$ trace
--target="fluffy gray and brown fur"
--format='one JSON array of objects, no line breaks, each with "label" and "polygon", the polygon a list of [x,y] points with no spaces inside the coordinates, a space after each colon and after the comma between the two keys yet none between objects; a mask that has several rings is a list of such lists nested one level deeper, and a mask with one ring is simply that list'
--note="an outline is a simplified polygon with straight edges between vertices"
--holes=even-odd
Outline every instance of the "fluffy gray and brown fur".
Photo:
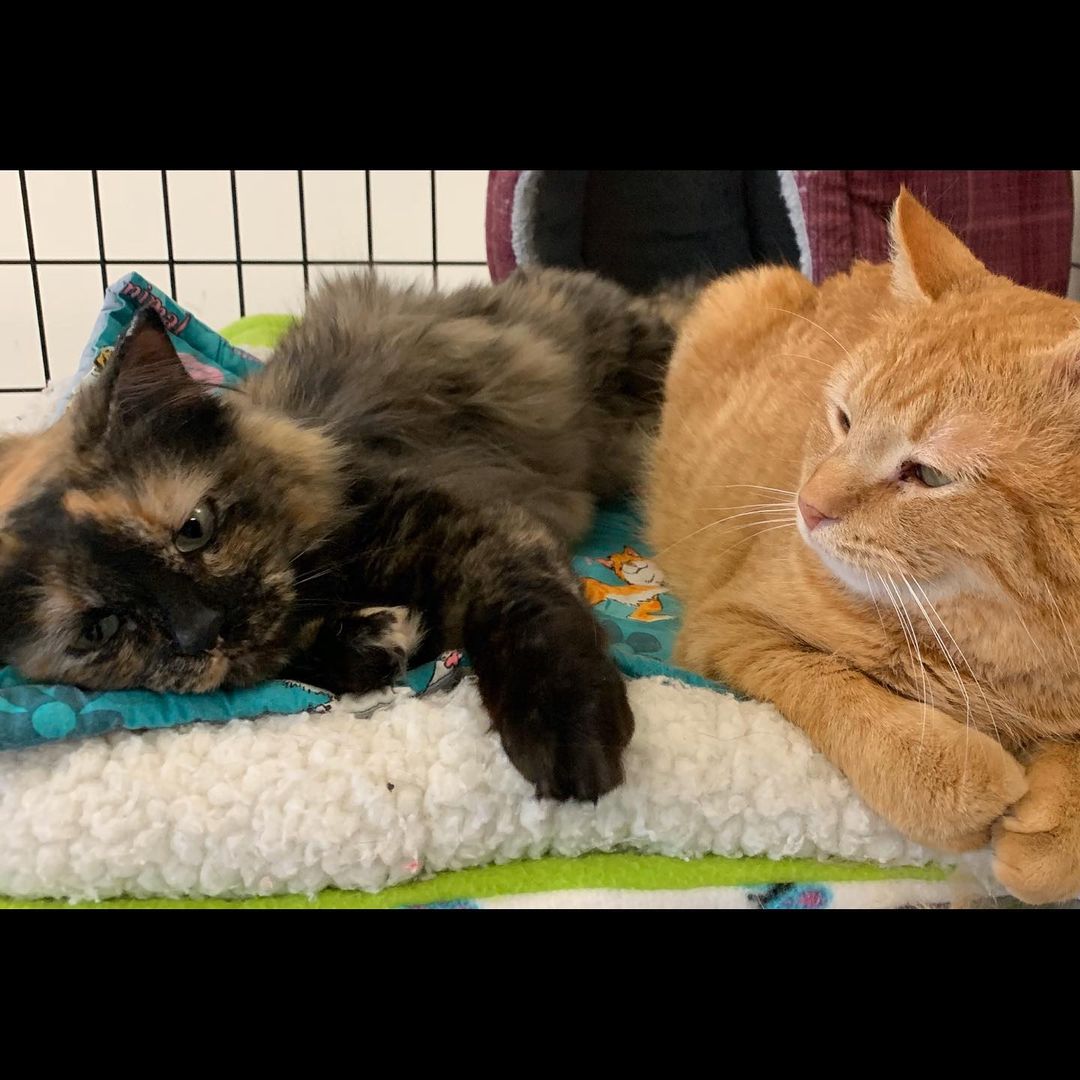
[{"label": "fluffy gray and brown fur", "polygon": [[31,678],[93,687],[201,691],[289,674],[343,693],[363,691],[391,682],[410,657],[417,662],[462,645],[471,655],[484,701],[511,759],[542,795],[593,799],[621,782],[621,754],[634,728],[625,689],[568,566],[568,546],[588,529],[596,501],[626,491],[639,474],[643,443],[656,418],[680,297],[640,299],[590,275],[547,270],[442,295],[390,288],[364,275],[325,285],[261,371],[234,393],[211,391],[188,378],[158,318],[147,310],[138,317],[101,376],[80,393],[63,420],[45,433],[0,444],[0,600],[8,616],[0,632],[0,654]]}]

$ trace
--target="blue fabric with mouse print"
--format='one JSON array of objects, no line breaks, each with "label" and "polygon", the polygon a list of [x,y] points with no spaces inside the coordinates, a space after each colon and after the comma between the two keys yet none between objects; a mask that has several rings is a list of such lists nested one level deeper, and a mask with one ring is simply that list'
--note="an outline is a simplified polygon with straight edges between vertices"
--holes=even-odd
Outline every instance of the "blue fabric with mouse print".
[{"label": "blue fabric with mouse print", "polygon": [[182,363],[193,379],[212,385],[234,385],[261,366],[259,360],[229,342],[178,305],[175,301],[135,272],[121,278],[106,291],[101,311],[72,378],[58,405],[58,415],[67,407],[73,395],[85,380],[95,378],[106,365],[117,342],[141,307],[152,307],[162,319]]},{"label": "blue fabric with mouse print", "polygon": [[[610,651],[618,667],[629,677],[662,676],[732,694],[731,690],[718,683],[677,667],[671,661],[673,645],[682,617],[681,605],[668,589],[657,564],[649,557],[649,550],[641,538],[641,519],[629,505],[601,508],[591,532],[576,550],[572,563],[584,595],[608,638]],[[455,649],[408,673],[404,683],[419,694],[448,688],[469,672],[467,656]]]},{"label": "blue fabric with mouse print", "polygon": [[[200,721],[220,723],[233,719],[321,710],[333,699],[331,694],[292,682],[276,681],[248,688],[199,694],[165,694],[142,690],[100,692],[26,682],[12,667],[0,669],[0,750],[18,749],[52,741],[102,734],[108,731],[154,729]],[[640,535],[642,522],[631,507],[607,507],[598,514],[593,530],[576,551],[573,563],[585,596],[608,637],[611,652],[619,668],[629,677],[663,676],[728,692],[724,686],[671,665],[672,646],[681,618],[681,606],[668,590]],[[153,306],[162,319],[191,378],[216,386],[233,386],[260,366],[260,361],[205,325],[135,272],[112,285],[60,411],[65,408],[83,380],[93,379],[105,367],[119,338],[141,307]],[[420,695],[449,688],[470,670],[464,652],[450,649],[434,661],[408,671],[401,683]]]}]

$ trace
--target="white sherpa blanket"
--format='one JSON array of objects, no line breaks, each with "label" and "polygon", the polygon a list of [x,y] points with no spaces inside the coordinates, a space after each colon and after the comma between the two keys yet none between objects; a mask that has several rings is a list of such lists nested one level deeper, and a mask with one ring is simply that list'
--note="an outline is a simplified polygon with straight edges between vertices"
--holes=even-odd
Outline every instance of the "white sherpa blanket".
[{"label": "white sherpa blanket", "polygon": [[901,837],[861,803],[843,777],[774,708],[657,678],[628,685],[638,727],[626,757],[627,783],[592,806],[539,801],[507,760],[470,680],[446,695],[420,699],[401,692],[342,700],[323,715],[278,717],[141,733],[120,732],[89,740],[0,754],[0,892],[14,897],[229,896],[312,893],[326,887],[373,890],[438,871],[537,856],[617,849],[690,857],[706,854],[850,858],[886,865],[925,864],[933,854]]}]

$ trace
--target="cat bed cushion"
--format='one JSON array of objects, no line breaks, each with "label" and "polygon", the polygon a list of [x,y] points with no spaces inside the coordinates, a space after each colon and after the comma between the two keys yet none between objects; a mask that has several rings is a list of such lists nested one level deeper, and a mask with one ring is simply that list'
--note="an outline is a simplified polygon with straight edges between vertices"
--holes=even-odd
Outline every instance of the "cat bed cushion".
[{"label": "cat bed cushion", "polygon": [[816,283],[850,267],[854,259],[885,260],[888,246],[886,223],[890,206],[903,183],[939,218],[955,230],[990,269],[1026,286],[1065,295],[1068,287],[1074,206],[1071,174],[1068,170],[948,171],[616,171],[494,171],[489,178],[486,227],[488,260],[492,276],[499,281],[520,264],[594,269],[638,291],[691,274],[719,275],[756,264],[784,262],[796,265]]},{"label": "cat bed cushion", "polygon": [[572,269],[588,269],[616,281],[635,292],[648,292],[663,282],[698,276],[711,277],[763,262],[798,263],[799,252],[776,171],[583,171],[563,170],[492,174],[489,191],[488,250],[493,277],[499,281],[517,265],[535,264]]},{"label": "cat bed cushion", "polygon": [[[625,757],[627,782],[592,805],[539,800],[505,755],[470,676],[447,693],[419,696],[404,688],[336,701],[318,715],[271,717],[140,733],[119,732],[0,754],[0,894],[21,898],[311,896],[326,888],[371,891],[428,878],[436,872],[559,855],[618,851],[692,858],[705,855],[767,857],[775,860],[846,859],[892,868],[927,866],[934,854],[905,839],[863,804],[843,776],[770,706],[654,675],[627,684],[637,730]],[[986,852],[963,860],[963,869],[976,882],[988,881]],[[761,881],[759,866],[729,869],[727,881]],[[765,879],[790,880],[793,868],[780,866]],[[841,867],[833,875],[859,877]]]},{"label": "cat bed cushion", "polygon": [[[70,686],[35,684],[24,679],[14,668],[0,668],[0,750],[9,750],[61,739],[74,739],[120,729],[139,730],[173,726],[199,721],[222,723],[237,717],[248,718],[270,714],[297,713],[323,707],[333,698],[329,693],[282,679],[254,687],[200,694],[163,694],[145,690],[85,691]],[[94,379],[106,364],[121,335],[141,307],[152,305],[163,319],[186,370],[195,379],[211,386],[234,385],[261,365],[255,357],[236,348],[134,272],[119,280],[106,293],[102,309],[74,376],[51,405],[59,416],[86,379]]]}]

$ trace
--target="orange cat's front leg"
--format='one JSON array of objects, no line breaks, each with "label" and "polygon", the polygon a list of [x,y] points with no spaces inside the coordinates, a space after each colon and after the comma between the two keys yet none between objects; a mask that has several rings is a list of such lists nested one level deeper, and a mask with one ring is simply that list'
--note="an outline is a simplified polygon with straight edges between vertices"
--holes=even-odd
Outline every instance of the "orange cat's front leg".
[{"label": "orange cat's front leg", "polygon": [[1043,743],[1035,750],[1028,767],[1028,792],[996,828],[994,843],[994,871],[998,879],[1013,895],[1026,902],[1039,904],[1062,901],[1080,896],[1080,743]]},{"label": "orange cat's front leg", "polygon": [[1023,768],[999,743],[938,710],[892,693],[835,654],[825,653],[801,642],[750,609],[716,601],[689,613],[675,650],[675,661],[715,677],[753,697],[773,702],[847,777],[866,803],[912,839],[938,849],[960,851],[981,847],[990,840],[990,826],[1026,792]]}]

